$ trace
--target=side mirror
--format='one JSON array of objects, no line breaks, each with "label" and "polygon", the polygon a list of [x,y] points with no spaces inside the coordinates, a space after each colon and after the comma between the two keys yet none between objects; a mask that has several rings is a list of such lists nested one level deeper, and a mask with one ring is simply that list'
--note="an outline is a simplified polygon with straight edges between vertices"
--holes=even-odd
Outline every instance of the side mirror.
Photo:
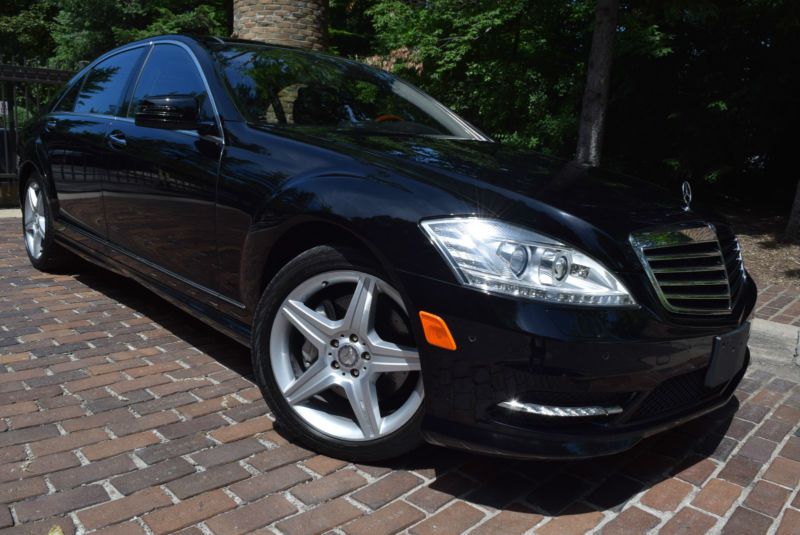
[{"label": "side mirror", "polygon": [[173,130],[192,130],[198,128],[199,116],[199,106],[196,97],[189,95],[148,96],[140,103],[139,108],[135,115],[135,122],[137,126]]}]

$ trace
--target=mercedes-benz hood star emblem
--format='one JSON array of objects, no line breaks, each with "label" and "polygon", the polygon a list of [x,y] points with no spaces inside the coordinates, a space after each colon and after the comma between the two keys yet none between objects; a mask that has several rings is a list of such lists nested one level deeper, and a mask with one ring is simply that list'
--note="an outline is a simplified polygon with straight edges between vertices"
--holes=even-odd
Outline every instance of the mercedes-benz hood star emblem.
[{"label": "mercedes-benz hood star emblem", "polygon": [[690,183],[687,180],[682,183],[681,189],[683,198],[684,206],[684,211],[690,211],[690,206],[692,199],[692,191]]}]

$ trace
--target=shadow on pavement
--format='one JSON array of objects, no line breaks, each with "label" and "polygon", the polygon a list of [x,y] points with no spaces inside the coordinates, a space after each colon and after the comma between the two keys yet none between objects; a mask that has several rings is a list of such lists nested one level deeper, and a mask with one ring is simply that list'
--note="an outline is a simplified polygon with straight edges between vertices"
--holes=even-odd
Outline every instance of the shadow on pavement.
[{"label": "shadow on pavement", "polygon": [[92,289],[149,318],[187,344],[204,352],[225,366],[245,377],[252,379],[252,372],[249,349],[214,329],[158,296],[132,280],[89,263],[81,259],[69,273],[78,281]]},{"label": "shadow on pavement", "polygon": [[403,458],[382,465],[393,469],[412,470],[434,480],[428,488],[442,495],[438,499],[458,497],[472,503],[496,509],[517,509],[526,506],[538,513],[550,515],[587,513],[592,510],[621,510],[626,503],[640,492],[676,475],[692,480],[696,477],[697,465],[709,457],[725,460],[736,442],[724,436],[740,404],[734,397],[729,404],[717,411],[680,427],[646,439],[629,451],[610,456],[583,460],[511,460],[494,458],[430,446],[424,446]]},{"label": "shadow on pavement", "polygon": [[[606,510],[619,511],[633,496],[675,475],[699,486],[704,481],[702,464],[708,457],[724,462],[737,442],[724,436],[739,406],[736,398],[723,408],[677,428],[646,439],[629,451],[606,457],[575,461],[532,460],[524,461],[495,458],[426,445],[403,457],[388,462],[371,465],[376,469],[411,471],[430,480],[429,484],[407,497],[417,505],[432,512],[454,498],[494,509],[531,512],[553,516],[578,514]],[[181,340],[201,350],[225,366],[248,378],[252,378],[249,350],[128,279],[82,261],[70,272],[83,284],[148,317]]]}]

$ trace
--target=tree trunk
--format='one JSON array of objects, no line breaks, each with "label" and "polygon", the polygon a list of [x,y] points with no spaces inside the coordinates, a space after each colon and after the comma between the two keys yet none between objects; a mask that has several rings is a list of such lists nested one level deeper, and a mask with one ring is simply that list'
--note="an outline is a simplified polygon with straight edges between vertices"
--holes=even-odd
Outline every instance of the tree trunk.
[{"label": "tree trunk", "polygon": [[327,45],[327,20],[328,0],[306,0],[301,2],[296,0],[233,0],[233,37],[255,40],[276,44],[319,50],[323,50]]},{"label": "tree trunk", "polygon": [[232,36],[235,34],[234,27],[234,0],[224,0],[224,8],[226,19],[226,25],[227,35]]},{"label": "tree trunk", "polygon": [[800,183],[799,181],[797,188],[792,208],[790,212],[789,219],[785,234],[787,240],[794,243],[800,243]]},{"label": "tree trunk", "polygon": [[587,82],[583,98],[582,110],[579,127],[576,161],[585,165],[596,166],[600,164],[611,71],[614,40],[618,13],[618,0],[597,0],[596,18],[588,66]]}]

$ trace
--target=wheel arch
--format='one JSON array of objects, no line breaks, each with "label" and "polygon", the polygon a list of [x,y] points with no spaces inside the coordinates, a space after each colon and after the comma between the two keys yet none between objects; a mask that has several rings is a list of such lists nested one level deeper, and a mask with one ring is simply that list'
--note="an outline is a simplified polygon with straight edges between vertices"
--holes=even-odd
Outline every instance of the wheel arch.
[{"label": "wheel arch", "polygon": [[391,266],[387,260],[374,245],[344,224],[331,219],[315,218],[305,218],[299,221],[294,221],[279,232],[275,232],[271,239],[258,240],[261,244],[256,248],[248,247],[255,253],[252,261],[247,263],[248,267],[243,271],[241,280],[247,308],[254,310],[259,298],[277,272],[291,260],[303,252],[319,245],[336,245],[354,248],[372,258],[380,269],[393,279]]},{"label": "wheel arch", "polygon": [[35,172],[41,177],[48,194],[51,204],[55,204],[54,208],[57,208],[57,199],[51,177],[46,174],[40,165],[31,159],[27,159],[20,163],[17,175],[19,184],[18,199],[22,205],[24,193],[24,186],[29,177]]}]

